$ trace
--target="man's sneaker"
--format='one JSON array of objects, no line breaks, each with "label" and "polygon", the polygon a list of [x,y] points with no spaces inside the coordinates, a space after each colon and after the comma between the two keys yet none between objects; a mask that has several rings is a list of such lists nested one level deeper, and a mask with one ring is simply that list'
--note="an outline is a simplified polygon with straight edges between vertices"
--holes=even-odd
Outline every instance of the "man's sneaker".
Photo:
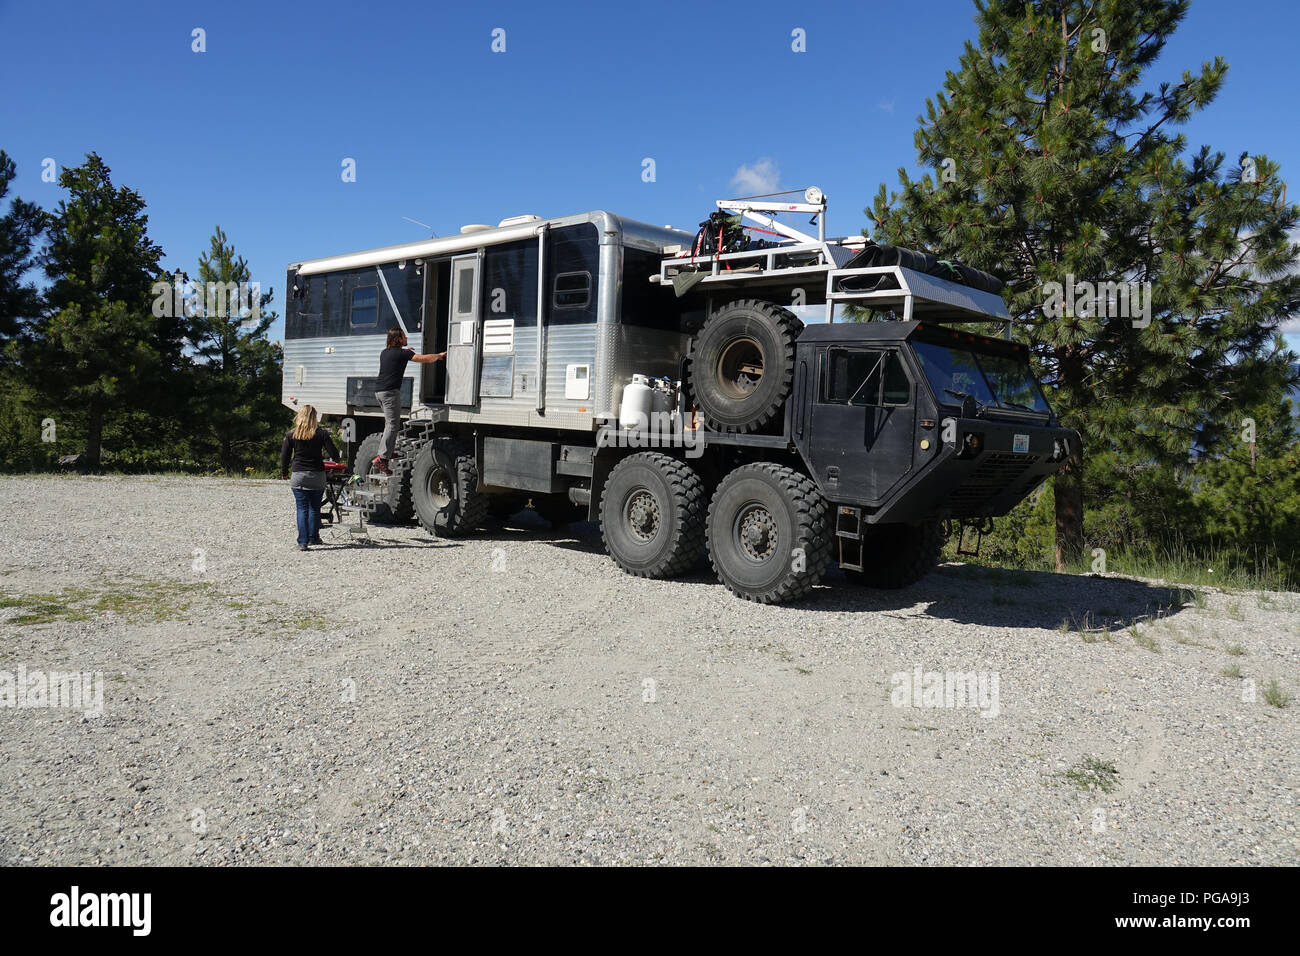
[{"label": "man's sneaker", "polygon": [[377,455],[372,461],[372,466],[385,475],[391,475],[391,472],[383,458]]}]

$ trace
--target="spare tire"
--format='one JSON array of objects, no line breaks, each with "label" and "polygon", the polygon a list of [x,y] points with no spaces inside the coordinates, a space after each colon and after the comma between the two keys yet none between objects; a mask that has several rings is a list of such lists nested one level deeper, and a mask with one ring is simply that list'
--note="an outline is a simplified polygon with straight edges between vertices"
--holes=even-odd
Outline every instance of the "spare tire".
[{"label": "spare tire", "polygon": [[709,426],[716,431],[745,433],[759,430],[777,415],[790,391],[794,370],[795,342],[804,324],[789,311],[769,301],[741,300],[726,305],[708,318],[691,345],[689,380],[694,400]]}]

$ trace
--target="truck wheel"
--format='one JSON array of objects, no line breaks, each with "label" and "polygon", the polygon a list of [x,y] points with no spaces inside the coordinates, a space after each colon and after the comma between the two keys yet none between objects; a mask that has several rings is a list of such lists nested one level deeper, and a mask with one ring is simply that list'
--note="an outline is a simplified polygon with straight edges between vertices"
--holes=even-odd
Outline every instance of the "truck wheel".
[{"label": "truck wheel", "polygon": [[719,484],[709,508],[707,526],[709,556],[715,572],[727,588],[740,597],[762,603],[776,603],[804,597],[821,578],[830,559],[831,546],[828,505],[808,478],[792,469],[768,461],[737,467]]},{"label": "truck wheel", "polygon": [[[367,490],[379,485],[369,482],[369,476],[372,472],[372,460],[378,453],[383,433],[376,432],[363,439],[358,445],[353,464],[353,474],[364,482]],[[387,524],[394,520],[392,509],[386,497],[366,497],[361,499],[360,510],[367,522]]]},{"label": "truck wheel", "polygon": [[[410,457],[397,457],[390,462],[391,475],[386,478],[367,482],[367,487],[378,487],[383,489],[383,494],[372,498],[367,498],[362,510],[367,521],[384,524],[409,522],[413,516],[411,481],[412,463]],[[377,473],[372,468],[371,461],[378,453],[383,433],[375,433],[362,440],[358,447],[353,465],[353,473],[364,480]]]},{"label": "truck wheel", "polygon": [[863,542],[862,557],[863,572],[846,571],[846,576],[867,586],[888,589],[897,589],[909,586],[922,579],[938,564],[944,542],[944,536],[939,521],[930,521],[919,525],[893,524],[878,525],[871,528]]},{"label": "truck wheel", "polygon": [[723,432],[752,432],[764,426],[779,412],[791,388],[794,369],[795,341],[803,327],[802,322],[790,312],[772,303],[758,300],[741,300],[727,305],[710,316],[691,344],[689,380],[693,396],[710,427]]},{"label": "truck wheel", "polygon": [[391,474],[387,483],[388,494],[387,501],[390,510],[392,522],[406,524],[414,518],[412,487],[412,477],[413,463],[409,456],[393,459],[391,466]]},{"label": "truck wheel", "polygon": [[433,440],[422,447],[413,464],[411,478],[414,509],[420,524],[436,536],[459,537],[471,533],[481,525],[487,514],[488,496],[476,490],[478,478],[472,451],[468,445],[453,441]]},{"label": "truck wheel", "polygon": [[637,576],[660,579],[683,574],[695,566],[704,553],[705,491],[700,477],[686,464],[662,453],[643,452],[627,456],[612,470],[602,491],[600,506],[602,536],[607,552],[624,571]]}]

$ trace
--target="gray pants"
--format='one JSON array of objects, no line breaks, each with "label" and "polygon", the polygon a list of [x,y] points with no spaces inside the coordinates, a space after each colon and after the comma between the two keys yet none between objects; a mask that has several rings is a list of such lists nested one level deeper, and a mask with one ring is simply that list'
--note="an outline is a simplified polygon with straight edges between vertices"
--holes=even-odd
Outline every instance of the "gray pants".
[{"label": "gray pants", "polygon": [[325,489],[327,484],[325,471],[293,471],[289,483],[291,489],[321,491]]},{"label": "gray pants", "polygon": [[397,437],[401,427],[401,393],[399,389],[379,391],[375,393],[383,411],[385,422],[385,426],[380,443],[379,454],[386,461],[394,456]]}]

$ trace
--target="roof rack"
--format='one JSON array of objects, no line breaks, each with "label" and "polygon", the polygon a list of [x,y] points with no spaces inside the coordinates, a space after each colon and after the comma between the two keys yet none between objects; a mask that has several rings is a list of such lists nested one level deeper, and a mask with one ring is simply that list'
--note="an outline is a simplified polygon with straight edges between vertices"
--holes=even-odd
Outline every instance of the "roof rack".
[{"label": "roof rack", "polygon": [[[825,276],[826,322],[834,322],[837,303],[896,313],[902,320],[925,319],[942,322],[1000,322],[1010,324],[1011,318],[1000,295],[900,266],[844,267],[868,242],[864,237],[824,238],[826,197],[813,186],[804,192],[805,203],[718,200],[718,209],[737,212],[786,237],[766,248],[696,257],[678,247],[670,247],[651,283],[690,288],[700,285],[709,287],[786,288]],[[758,210],[813,212],[819,236],[808,235],[760,214]],[[870,288],[844,289],[846,279],[867,280]]]}]

